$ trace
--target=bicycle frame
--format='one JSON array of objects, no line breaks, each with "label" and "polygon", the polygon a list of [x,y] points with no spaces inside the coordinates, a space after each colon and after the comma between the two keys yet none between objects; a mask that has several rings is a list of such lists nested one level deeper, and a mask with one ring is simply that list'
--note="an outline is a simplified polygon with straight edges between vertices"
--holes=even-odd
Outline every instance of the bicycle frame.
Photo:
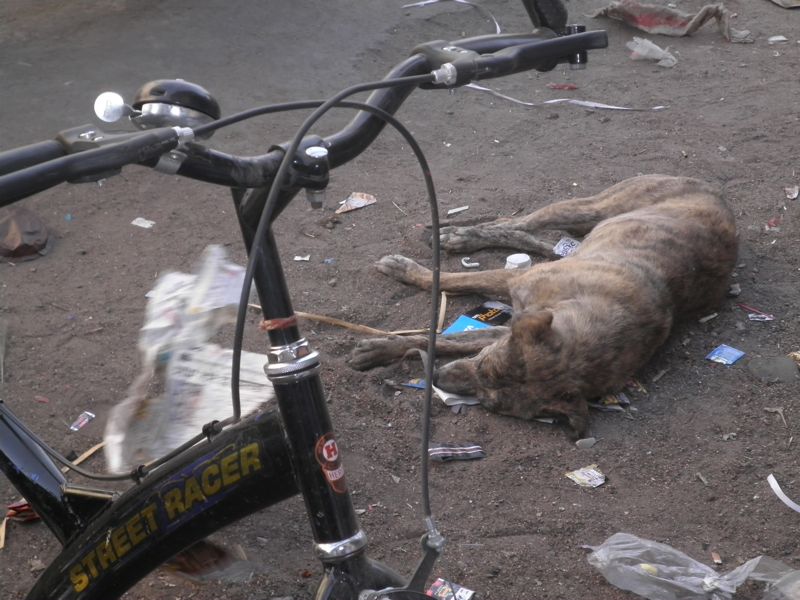
[{"label": "bicycle frame", "polygon": [[[292,311],[275,241],[270,230],[259,258],[255,279],[266,322],[271,322],[268,373],[274,387],[278,405],[247,418],[164,464],[117,498],[107,491],[69,485],[59,469],[37,444],[34,435],[0,402],[0,467],[65,547],[40,577],[28,598],[91,599],[117,597],[170,557],[230,523],[301,492],[311,526],[315,552],[326,570],[316,598],[354,598],[363,589],[381,589],[402,584],[402,578],[384,565],[365,558],[366,536],[358,525],[345,479],[319,373],[318,354],[301,338]],[[254,214],[253,206],[265,201],[267,189],[233,193],[245,242],[249,251],[255,226],[244,214]],[[281,190],[280,208],[285,207],[298,189]]]},{"label": "bicycle frame", "polygon": [[[320,377],[319,355],[299,333],[271,224],[306,183],[296,178],[281,186],[263,240],[254,239],[270,191],[277,168],[287,147],[272,147],[266,156],[240,158],[197,146],[187,153],[176,174],[230,187],[246,248],[255,260],[254,283],[259,296],[269,340],[267,374],[273,385],[278,404],[234,424],[153,470],[122,495],[69,484],[33,434],[0,401],[0,468],[31,504],[65,548],[44,571],[27,598],[103,600],[120,595],[169,557],[230,523],[300,492],[303,496],[316,554],[325,568],[316,599],[353,600],[363,591],[396,588],[386,595],[405,598],[420,597],[442,542],[432,539],[431,526],[423,542],[424,553],[406,589],[403,578],[384,565],[366,558],[366,536],[359,526],[348,489]],[[163,128],[136,134],[92,140],[87,150],[84,127],[62,132],[59,145],[38,144],[0,156],[0,177],[3,188],[0,207],[64,181],[84,181],[134,162],[157,168],[165,149],[175,148],[185,134],[184,128]],[[548,70],[577,51],[606,46],[605,32],[577,34],[564,44],[549,30],[465,39],[456,44],[481,55],[480,65],[442,40],[421,46],[387,75],[387,79],[427,74],[434,82],[431,65],[463,60],[464,75],[490,74],[494,77],[533,68]],[[383,119],[361,111],[344,130],[325,139],[310,135],[302,140],[301,153],[310,145],[323,145],[330,151],[331,169],[360,154],[383,129]],[[391,115],[417,85],[374,90],[367,103]],[[542,14],[531,0],[525,6],[543,23],[562,18],[559,10]],[[81,163],[86,156],[95,157],[88,166]],[[557,9],[559,0],[544,3]],[[550,43],[546,53],[538,45]],[[445,87],[456,82],[436,82]]]}]

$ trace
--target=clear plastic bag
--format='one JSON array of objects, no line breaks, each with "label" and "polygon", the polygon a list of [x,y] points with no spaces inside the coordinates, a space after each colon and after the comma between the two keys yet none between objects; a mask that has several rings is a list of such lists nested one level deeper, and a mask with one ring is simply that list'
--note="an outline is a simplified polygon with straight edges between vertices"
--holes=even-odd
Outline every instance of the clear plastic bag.
[{"label": "clear plastic bag", "polygon": [[793,570],[776,581],[768,590],[764,597],[764,600],[797,600],[800,596],[800,571]]},{"label": "clear plastic bag", "polygon": [[764,600],[780,600],[797,599],[798,595],[784,595],[800,585],[799,573],[783,563],[765,556],[759,556],[723,575],[712,568],[664,544],[639,538],[631,534],[617,533],[597,547],[589,547],[592,551],[587,560],[599,570],[610,583],[621,589],[629,591],[652,600],[685,600],[694,599],[727,600],[732,598],[737,588],[749,579],[773,584]]},{"label": "clear plastic bag", "polygon": [[634,37],[633,40],[626,43],[627,48],[632,51],[631,58],[634,60],[651,60],[656,61],[659,66],[670,68],[677,64],[677,59],[670,53],[668,49],[663,49],[651,41],[645,38]]}]

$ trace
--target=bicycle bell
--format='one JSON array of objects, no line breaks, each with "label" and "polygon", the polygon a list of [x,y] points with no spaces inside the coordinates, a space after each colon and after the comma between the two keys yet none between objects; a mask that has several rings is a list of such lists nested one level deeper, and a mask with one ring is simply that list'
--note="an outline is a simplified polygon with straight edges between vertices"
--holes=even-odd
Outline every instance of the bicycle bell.
[{"label": "bicycle bell", "polygon": [[[140,129],[176,126],[194,128],[211,122],[219,118],[221,113],[218,102],[203,87],[181,79],[157,80],[147,83],[139,89],[134,98],[132,106],[127,105],[119,94],[112,92],[104,92],[97,97],[94,106],[95,113],[99,119],[105,122],[115,122],[126,116]],[[209,137],[214,133],[210,131],[204,138]]]},{"label": "bicycle bell", "polygon": [[219,104],[205,88],[181,79],[165,79],[148,82],[138,90],[131,105],[139,113],[131,119],[138,128],[147,129],[168,126],[177,126],[193,128],[209,123],[219,118],[221,113]]}]

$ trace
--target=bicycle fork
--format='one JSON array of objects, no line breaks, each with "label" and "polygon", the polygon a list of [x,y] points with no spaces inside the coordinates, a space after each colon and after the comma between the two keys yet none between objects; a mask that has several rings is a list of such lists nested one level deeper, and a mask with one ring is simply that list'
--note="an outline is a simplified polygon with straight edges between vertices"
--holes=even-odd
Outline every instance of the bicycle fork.
[{"label": "bicycle fork", "polygon": [[[264,318],[261,328],[268,333],[270,344],[266,373],[273,384],[287,439],[296,480],[303,497],[314,540],[314,553],[322,562],[325,574],[316,594],[316,599],[355,599],[362,589],[379,589],[402,584],[402,577],[387,567],[366,557],[367,536],[359,526],[349,492],[320,377],[319,355],[299,333],[273,233],[270,227],[258,248],[254,283],[260,299]],[[233,196],[242,232],[248,252],[252,252],[255,229],[252,216],[258,214],[268,191],[262,189],[245,193],[234,191]],[[296,193],[296,189],[282,190],[281,208]]]}]

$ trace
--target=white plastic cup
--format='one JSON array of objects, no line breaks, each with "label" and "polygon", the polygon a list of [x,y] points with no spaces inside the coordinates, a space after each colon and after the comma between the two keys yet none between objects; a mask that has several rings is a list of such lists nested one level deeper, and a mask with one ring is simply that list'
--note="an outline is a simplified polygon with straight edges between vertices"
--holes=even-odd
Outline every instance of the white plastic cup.
[{"label": "white plastic cup", "polygon": [[526,254],[520,253],[509,255],[506,259],[505,269],[521,269],[530,267],[532,265],[532,261],[530,256]]}]

